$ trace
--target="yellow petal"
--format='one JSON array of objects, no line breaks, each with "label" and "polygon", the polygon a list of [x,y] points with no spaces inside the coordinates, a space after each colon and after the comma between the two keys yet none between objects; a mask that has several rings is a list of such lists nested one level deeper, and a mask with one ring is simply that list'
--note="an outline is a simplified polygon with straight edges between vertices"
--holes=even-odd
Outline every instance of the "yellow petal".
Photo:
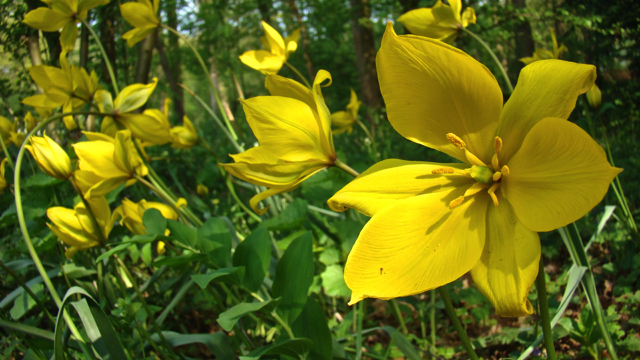
[{"label": "yellow petal", "polygon": [[480,260],[470,272],[478,288],[495,306],[497,315],[508,317],[531,315],[533,311],[533,307],[527,298],[529,291],[537,276],[541,251],[539,238],[537,233],[526,228],[517,218],[510,203],[502,196],[499,201],[499,206],[490,205],[488,209],[487,222],[487,235],[484,249]]},{"label": "yellow petal", "polygon": [[64,101],[61,102],[52,100],[45,95],[39,94],[26,98],[21,101],[23,104],[31,106],[35,108],[51,108],[51,109],[59,107],[64,104]]},{"label": "yellow petal", "polygon": [[114,176],[107,178],[105,178],[98,182],[94,184],[86,191],[85,195],[87,198],[100,197],[106,196],[110,192],[118,187],[124,183],[129,186],[137,181],[134,179],[130,179],[130,176]]},{"label": "yellow petal", "polygon": [[271,188],[258,194],[254,196],[250,199],[250,205],[252,209],[255,213],[259,215],[263,215],[268,209],[270,205],[267,205],[261,209],[258,208],[259,203],[264,200],[271,196],[284,192],[292,190],[296,187],[294,186],[290,187]]},{"label": "yellow petal", "polygon": [[496,80],[487,68],[460,50],[437,41],[423,37],[411,36],[397,36],[390,22],[387,27],[377,59],[377,67],[383,96],[387,105],[389,119],[395,130],[407,139],[446,153],[466,163],[464,151],[452,145],[446,138],[446,134],[453,133],[461,137],[467,145],[467,149],[488,164],[494,152],[493,146],[495,133],[502,106],[502,93]]},{"label": "yellow petal", "polygon": [[80,142],[72,145],[78,157],[80,170],[92,172],[104,179],[114,177],[129,177],[130,173],[116,166],[114,160],[115,146],[113,142],[101,141],[87,141],[85,142]]},{"label": "yellow petal", "polygon": [[271,52],[263,50],[252,50],[244,53],[239,57],[241,61],[246,65],[265,74],[277,74],[283,65],[285,60],[282,56],[272,54]]},{"label": "yellow petal", "polygon": [[55,0],[52,4],[52,8],[57,11],[63,13],[67,14],[72,17],[77,13],[78,1],[76,0]]},{"label": "yellow petal", "polygon": [[302,101],[317,112],[315,100],[311,91],[305,86],[296,81],[277,75],[268,75],[265,80],[265,86],[266,88],[272,96],[278,96],[290,98]]},{"label": "yellow petal", "polygon": [[468,199],[455,209],[450,211],[448,203],[464,193],[464,189],[413,196],[380,211],[365,225],[348,257],[345,268],[345,280],[352,292],[351,304],[367,297],[386,299],[417,294],[443,285],[455,280],[473,268],[480,257],[485,243],[486,231],[485,227],[487,208],[490,201],[486,193],[480,193]]},{"label": "yellow petal", "polygon": [[152,83],[144,85],[145,84],[135,84],[125,87],[116,98],[114,101],[114,109],[119,113],[127,113],[139,108],[145,104],[157,85],[158,78],[153,78]]},{"label": "yellow petal", "polygon": [[297,49],[297,43],[299,42],[300,34],[300,29],[296,29],[288,36],[284,39],[284,41],[286,49],[286,57],[288,58],[290,54],[296,51]]},{"label": "yellow petal", "polygon": [[[345,111],[339,111],[337,112],[332,114],[332,125],[335,127],[342,127],[349,126],[355,123],[357,121],[351,115],[351,114]],[[335,130],[333,133],[336,134]]]},{"label": "yellow petal", "polygon": [[84,249],[99,245],[99,242],[84,230],[78,219],[74,210],[61,207],[54,207],[47,209],[47,215],[53,224],[48,224],[50,229],[55,233],[58,238],[66,244]]},{"label": "yellow petal", "polygon": [[83,13],[96,7],[100,5],[105,5],[109,3],[109,0],[82,0],[78,2],[78,4],[77,9],[78,7],[78,13]]},{"label": "yellow petal", "polygon": [[94,96],[94,100],[97,104],[100,112],[105,113],[110,113],[114,111],[114,106],[112,96],[108,91],[104,90],[97,90]]},{"label": "yellow petal", "polygon": [[457,36],[458,30],[449,26],[443,25],[438,23],[433,14],[433,9],[429,8],[419,8],[408,12],[399,17],[397,21],[401,22],[405,28],[413,34],[440,40],[444,39],[448,39],[453,36]]},{"label": "yellow petal", "polygon": [[40,7],[27,13],[23,21],[24,23],[33,28],[44,31],[49,32],[57,31],[65,26],[70,21],[72,17],[66,14],[44,7]]},{"label": "yellow petal", "polygon": [[475,24],[476,22],[476,16],[475,12],[473,8],[467,7],[469,8],[466,8],[462,15],[462,23],[463,27],[467,27],[470,24]]},{"label": "yellow petal", "polygon": [[272,27],[268,24],[262,20],[262,25],[265,32],[265,37],[270,46],[270,51],[274,54],[279,55],[283,57],[285,56],[285,44],[283,39],[281,35]]},{"label": "yellow petal", "polygon": [[591,107],[595,109],[599,109],[601,105],[602,99],[601,91],[595,83],[590,90],[586,93],[587,100]]},{"label": "yellow petal", "polygon": [[[331,114],[324,100],[321,90],[321,88],[331,85],[332,81],[330,73],[324,70],[319,70],[317,73],[312,86],[312,92],[316,106],[315,109],[317,112],[317,121],[318,121],[321,133],[320,143],[326,154],[330,157],[335,157],[335,153],[332,134],[331,131]],[[326,86],[322,84],[326,82]]]},{"label": "yellow petal", "polygon": [[529,130],[539,121],[548,117],[567,119],[575,106],[577,97],[590,89],[596,79],[596,68],[592,65],[579,64],[558,60],[547,60],[545,61],[537,61],[523,68],[520,74],[517,85],[513,93],[505,105],[501,116],[498,134],[503,140],[503,147],[500,157],[500,162],[507,162],[518,150]]},{"label": "yellow petal", "polygon": [[463,172],[468,165],[464,164],[444,164],[388,159],[375,164],[349,183],[327,201],[329,206],[333,211],[344,211],[351,208],[371,217],[386,208],[396,204],[401,200],[418,195],[440,192],[449,192],[455,189],[469,187],[475,181],[470,177],[458,174],[433,174],[433,170],[447,168],[456,169]]},{"label": "yellow petal", "polygon": [[146,2],[130,2],[120,5],[120,10],[122,15],[129,24],[136,28],[145,28],[149,26],[157,26],[159,22],[155,15],[155,13],[150,3]]},{"label": "yellow petal", "polygon": [[610,166],[604,151],[586,132],[576,125],[563,119],[553,118],[546,118],[535,125],[529,132],[520,149],[508,163],[510,175],[503,177],[501,189],[512,205],[520,221],[532,231],[550,231],[566,225],[581,218],[602,200],[612,180],[621,170]]},{"label": "yellow petal", "polygon": [[110,230],[111,212],[107,200],[103,195],[98,197],[89,198],[85,199],[91,208],[93,215],[98,226],[97,229],[89,212],[82,201],[75,206],[74,210],[79,221],[85,232],[92,235],[92,237],[99,240],[104,238],[106,240],[108,237]]},{"label": "yellow petal", "polygon": [[143,114],[123,114],[116,117],[116,120],[126,126],[131,132],[134,137],[141,140],[157,145],[164,145],[172,140],[168,123],[166,125],[159,116],[164,117],[164,115],[158,109],[146,109]]},{"label": "yellow petal", "polygon": [[312,159],[329,161],[329,156],[321,146],[321,130],[312,110],[307,104],[294,99],[276,96],[261,96],[245,100],[241,100],[248,122],[261,147],[280,159],[293,162],[310,160]]},{"label": "yellow petal", "polygon": [[60,35],[60,42],[63,50],[68,51],[72,51],[75,47],[75,45],[78,33],[78,28],[74,21],[70,21],[64,26],[62,31]]},{"label": "yellow petal", "polygon": [[26,146],[36,161],[41,170],[50,176],[64,180],[69,178],[72,174],[71,162],[66,152],[53,140],[45,135],[41,137],[34,136],[30,138],[31,145]]}]

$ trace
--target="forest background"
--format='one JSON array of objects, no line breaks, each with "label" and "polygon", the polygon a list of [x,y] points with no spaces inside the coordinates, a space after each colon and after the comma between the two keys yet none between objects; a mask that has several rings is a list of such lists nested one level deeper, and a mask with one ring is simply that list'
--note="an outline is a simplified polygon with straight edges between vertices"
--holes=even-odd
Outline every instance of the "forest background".
[{"label": "forest background", "polygon": [[[225,219],[235,248],[239,236],[253,233],[260,223],[237,203],[217,163],[231,161],[227,154],[237,153],[190,92],[200,95],[215,112],[227,114],[245,147],[257,144],[238,100],[266,94],[263,75],[241,63],[237,56],[248,50],[261,48],[261,19],[285,35],[301,28],[299,47],[287,61],[311,80],[320,68],[331,72],[333,84],[322,92],[331,112],[346,108],[352,88],[363,102],[359,115],[369,133],[356,126],[352,133],[333,136],[339,157],[360,173],[382,158],[443,162],[444,155],[403,139],[389,124],[378,84],[374,60],[387,22],[414,8],[434,6],[431,0],[291,0],[187,1],[161,0],[159,13],[163,23],[179,31],[200,53],[221,96],[217,102],[192,50],[176,35],[161,29],[131,48],[119,37],[132,27],[121,16],[117,0],[91,11],[87,20],[98,33],[119,84],[149,83],[154,76],[160,80],[148,103],[159,108],[168,96],[172,101],[170,123],[178,125],[187,114],[219,158],[202,146],[183,151],[166,146],[149,149],[154,170],[178,196],[184,197],[198,217]],[[570,229],[571,235],[590,242],[590,266],[610,331],[622,359],[640,355],[640,240],[635,223],[640,199],[639,146],[636,124],[640,115],[640,3],[633,0],[604,1],[590,0],[464,0],[462,6],[475,8],[478,22],[468,28],[490,45],[514,85],[524,65],[519,59],[533,55],[535,49],[552,49],[551,32],[568,49],[560,58],[596,66],[603,104],[595,111],[581,95],[569,120],[579,125],[609,151],[617,166],[622,168],[618,197],[611,191],[602,203]],[[331,213],[325,202],[351,179],[333,167],[307,180],[276,207],[280,215],[268,214],[262,221],[276,243],[274,258],[307,233],[313,238],[313,281],[307,288],[319,306],[331,335],[329,355],[311,351],[311,358],[352,358],[363,355],[372,358],[465,358],[466,354],[436,292],[385,302],[376,299],[357,309],[346,304],[350,292],[342,279],[344,260],[367,219],[351,211],[343,214]],[[196,271],[183,262],[157,262],[155,249],[142,243],[117,250],[139,283],[145,283],[146,297],[174,351],[158,340],[150,314],[140,310],[142,305],[129,283],[115,296],[118,309],[106,311],[122,342],[135,355],[172,357],[177,353],[196,358],[246,355],[286,336],[280,325],[258,311],[224,332],[217,318],[228,308],[232,308],[234,295],[246,300],[252,297],[213,281],[206,292],[189,280]],[[53,315],[58,311],[38,277],[20,233],[12,191],[5,190],[0,199],[0,260],[4,265],[1,274],[0,350],[5,358],[42,358],[53,353],[53,342],[33,329],[55,330],[38,303],[25,294],[13,272],[23,279]],[[20,123],[31,109],[20,101],[38,91],[27,70],[33,65],[59,66],[60,45],[59,32],[39,32],[20,22],[29,11],[44,5],[37,0],[16,1],[2,0],[0,7],[0,115]],[[25,215],[38,252],[50,269],[61,268],[66,275],[53,278],[62,296],[73,284],[89,291],[96,275],[96,263],[88,258],[75,264],[65,261],[62,247],[46,226],[46,208],[56,205],[73,206],[73,188],[38,173],[32,160],[26,160],[24,201]],[[519,358],[540,334],[537,316],[511,319],[496,317],[487,301],[466,276],[448,286],[456,311],[483,358]],[[558,353],[565,358],[606,358],[608,354],[583,290],[578,286],[555,330]],[[560,232],[540,234],[552,313],[559,308],[571,283],[572,262]],[[101,85],[110,90],[112,82],[101,53],[85,27],[81,26],[77,49],[69,54],[69,60],[97,73]],[[463,32],[453,44],[486,65],[495,75],[500,71],[482,45]],[[108,198],[150,198],[147,190],[137,186],[119,189]],[[57,126],[50,131],[61,144],[78,140],[82,135]],[[235,189],[245,205],[255,192],[240,183]],[[273,356],[309,354],[292,346]],[[284,66],[279,75],[299,80],[296,74]],[[393,26],[399,35],[407,32],[397,21]],[[116,226],[115,237],[126,236],[124,228]],[[110,302],[95,294],[103,308]],[[141,341],[145,329],[154,337]],[[177,336],[209,334],[207,338]],[[7,169],[7,181],[12,182],[13,173]],[[157,340],[161,350],[148,345]],[[273,278],[275,262],[267,272]],[[358,324],[356,310],[364,315]],[[14,157],[19,148],[9,147]],[[496,76],[504,91],[504,80]]]}]

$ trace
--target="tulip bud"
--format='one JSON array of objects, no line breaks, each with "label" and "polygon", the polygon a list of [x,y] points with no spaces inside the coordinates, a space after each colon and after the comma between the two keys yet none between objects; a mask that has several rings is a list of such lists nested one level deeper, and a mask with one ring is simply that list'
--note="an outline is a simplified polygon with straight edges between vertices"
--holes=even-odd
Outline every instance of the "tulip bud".
[{"label": "tulip bud", "polygon": [[586,95],[588,102],[593,109],[599,109],[601,105],[601,92],[599,88],[595,83],[592,88],[586,93]]},{"label": "tulip bud", "polygon": [[60,179],[67,179],[72,176],[73,173],[69,157],[65,151],[53,140],[45,135],[42,137],[31,137],[30,140],[31,145],[25,145],[36,161],[42,171],[51,176]]}]

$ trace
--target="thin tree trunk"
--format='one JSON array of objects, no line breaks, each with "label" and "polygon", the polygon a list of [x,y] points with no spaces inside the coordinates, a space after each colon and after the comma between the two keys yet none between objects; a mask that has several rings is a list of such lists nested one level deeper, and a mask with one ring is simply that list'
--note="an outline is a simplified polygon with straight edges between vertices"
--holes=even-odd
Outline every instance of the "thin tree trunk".
[{"label": "thin tree trunk", "polygon": [[[29,35],[27,43],[29,51],[30,59],[33,66],[41,65],[43,64],[41,55],[41,51],[39,41],[39,34],[36,30]],[[40,94],[41,92],[40,88],[39,90]]]},{"label": "thin tree trunk", "polygon": [[[100,39],[107,54],[107,58],[111,62],[115,77],[118,78],[118,68],[116,65],[116,57],[117,53],[115,39],[116,32],[114,19],[119,15],[119,10],[118,3],[113,1],[108,4],[101,6],[102,10],[98,13],[101,18],[99,29],[100,29]],[[111,80],[106,63],[105,64],[103,59],[101,69],[102,69],[103,81],[107,84],[111,84]]]},{"label": "thin tree trunk", "polygon": [[[184,95],[183,88],[177,85],[182,83],[182,63],[180,46],[178,36],[170,32],[168,36],[168,48],[171,55],[170,60],[168,63],[170,73],[172,74],[173,80],[170,84],[173,95],[174,108],[179,119],[181,120],[185,114],[184,107]],[[170,0],[165,2],[165,10],[167,17],[167,25],[172,28],[176,29],[178,28],[177,7],[177,0]]]},{"label": "thin tree trunk", "polygon": [[261,15],[262,20],[270,24],[271,22],[271,17],[272,1],[270,0],[257,0],[258,5],[258,9]]},{"label": "thin tree trunk", "polygon": [[376,52],[374,41],[372,25],[370,25],[370,7],[369,0],[350,0],[352,15],[352,28],[357,65],[360,81],[362,97],[363,103],[370,108],[375,109],[379,108],[382,104],[382,97],[380,91],[375,62]]},{"label": "thin tree trunk", "polygon": [[149,82],[149,74],[151,66],[153,51],[156,44],[157,30],[152,32],[143,40],[139,44],[139,50],[137,66],[136,65],[135,83],[146,84]]},{"label": "thin tree trunk", "polygon": [[179,120],[181,120],[185,114],[184,110],[184,106],[182,96],[182,88],[178,85],[178,81],[176,78],[176,73],[173,72],[167,58],[162,41],[159,36],[156,39],[156,48],[160,61],[162,67],[166,78],[169,83],[171,89],[173,101],[173,108]]},{"label": "thin tree trunk", "polygon": [[305,60],[306,67],[310,78],[312,82],[315,77],[315,72],[314,67],[309,54],[309,38],[308,33],[305,22],[304,22],[296,4],[294,0],[289,0],[289,5],[292,12],[296,18],[300,29],[302,42],[303,46],[303,56]]},{"label": "thin tree trunk", "polygon": [[[534,48],[534,44],[532,36],[532,30],[530,24],[524,17],[515,28],[515,56],[509,67],[509,73],[512,83],[515,84],[519,74],[524,65],[519,59],[533,56]],[[522,9],[526,8],[525,0],[513,0],[513,6],[518,9]]]},{"label": "thin tree trunk", "polygon": [[86,68],[89,52],[89,30],[85,27],[87,26],[82,25],[81,27],[80,40],[80,66],[84,68]]}]

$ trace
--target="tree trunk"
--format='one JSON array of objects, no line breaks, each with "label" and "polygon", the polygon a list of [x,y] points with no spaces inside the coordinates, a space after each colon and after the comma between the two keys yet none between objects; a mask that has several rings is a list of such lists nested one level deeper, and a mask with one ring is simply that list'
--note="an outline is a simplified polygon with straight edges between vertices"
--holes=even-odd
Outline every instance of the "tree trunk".
[{"label": "tree trunk", "polygon": [[149,73],[150,71],[153,53],[153,50],[156,44],[156,38],[158,33],[157,29],[149,34],[146,38],[139,43],[139,49],[137,67],[136,65],[135,83],[145,84],[149,83]]},{"label": "tree trunk", "polygon": [[[179,41],[179,37],[169,31],[168,40],[168,46],[170,57],[168,64],[170,72],[173,78],[173,82],[170,82],[175,111],[179,120],[181,120],[185,114],[184,107],[184,95],[183,88],[177,85],[182,83],[182,63],[180,46]],[[167,15],[167,25],[174,29],[178,29],[177,6],[177,0],[169,0],[165,2],[165,11]]]},{"label": "tree trunk", "polygon": [[[534,48],[534,44],[532,36],[532,30],[530,24],[524,17],[516,26],[515,31],[515,56],[509,67],[509,76],[514,85],[517,81],[518,76],[521,70],[525,65],[518,59],[525,57],[529,57],[533,56]],[[513,6],[518,9],[522,9],[526,8],[525,0],[513,0]]]},{"label": "tree trunk", "polygon": [[[82,25],[81,27],[80,40],[81,40],[80,45],[80,67],[86,68],[89,52],[89,30],[85,27],[87,26]],[[88,17],[87,20],[89,20]]]},{"label": "tree trunk", "polygon": [[309,38],[308,33],[305,22],[304,22],[295,2],[295,0],[289,0],[289,5],[292,12],[296,18],[300,29],[302,42],[303,46],[303,55],[308,73],[312,83],[315,77],[315,72],[314,67],[309,54]]},{"label": "tree trunk", "polygon": [[[116,31],[114,19],[119,15],[119,10],[118,3],[113,1],[108,4],[102,6],[102,10],[98,12],[100,26],[99,25],[100,33],[100,40],[102,43],[108,58],[112,66],[116,80],[118,76],[118,68],[116,62],[116,56],[117,52],[115,40]],[[102,77],[105,84],[110,84],[112,83],[108,69],[106,64],[103,59],[101,68],[102,70]]]},{"label": "tree trunk", "polygon": [[271,22],[271,18],[272,0],[257,0],[258,5],[258,9],[261,15],[262,20],[270,24]]},{"label": "tree trunk", "polygon": [[167,58],[162,41],[158,35],[156,42],[156,49],[158,53],[161,65],[165,74],[166,79],[169,83],[171,89],[173,101],[173,108],[179,120],[182,120],[184,115],[185,115],[182,94],[183,94],[182,89],[178,84],[178,79],[177,81],[176,76],[181,74],[173,72]]},{"label": "tree trunk", "polygon": [[374,42],[373,31],[370,20],[370,5],[369,0],[350,0],[352,15],[352,28],[357,65],[360,81],[363,104],[373,109],[379,108],[382,104],[382,98],[379,86],[375,63],[376,51]]}]

